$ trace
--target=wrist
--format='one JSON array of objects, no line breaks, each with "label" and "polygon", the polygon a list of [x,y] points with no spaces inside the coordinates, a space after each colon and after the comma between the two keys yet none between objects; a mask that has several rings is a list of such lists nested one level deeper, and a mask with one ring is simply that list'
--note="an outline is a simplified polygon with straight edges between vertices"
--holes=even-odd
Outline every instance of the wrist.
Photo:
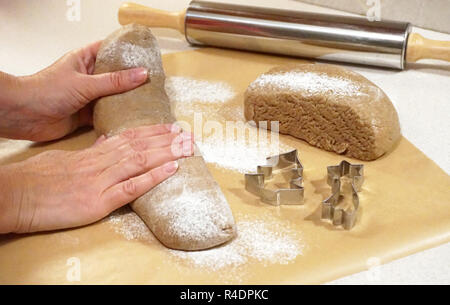
[{"label": "wrist", "polygon": [[18,193],[19,189],[16,187],[15,182],[18,181],[17,177],[19,174],[14,172],[14,165],[8,165],[4,166],[0,166],[0,192],[1,196],[0,203],[0,234],[9,233],[15,232],[19,226],[18,221],[19,223],[20,209],[22,196]]},{"label": "wrist", "polygon": [[33,83],[36,83],[35,76],[18,77],[1,72],[0,73],[0,92],[2,93],[0,96],[0,117],[2,118],[0,121],[0,137],[24,139],[29,132],[27,131],[25,127],[30,120],[29,119],[32,115],[32,110],[33,100],[35,102],[36,94]]},{"label": "wrist", "polygon": [[2,94],[0,97],[0,109],[7,109],[12,107],[15,105],[19,104],[22,99],[21,93],[24,89],[24,85],[21,77],[17,77],[0,71],[0,91]]}]

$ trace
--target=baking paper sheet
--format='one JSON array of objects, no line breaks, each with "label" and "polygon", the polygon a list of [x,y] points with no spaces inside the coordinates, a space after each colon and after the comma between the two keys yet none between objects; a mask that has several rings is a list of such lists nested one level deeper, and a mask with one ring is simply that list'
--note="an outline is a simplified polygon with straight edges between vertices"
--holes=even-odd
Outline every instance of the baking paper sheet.
[{"label": "baking paper sheet", "polygon": [[[357,163],[361,162],[315,148],[300,140],[287,136],[281,136],[282,145],[297,148],[304,167],[305,205],[299,206],[269,207],[244,190],[244,174],[212,163],[208,166],[229,202],[238,223],[263,223],[275,234],[279,227],[281,237],[296,241],[301,250],[294,258],[271,261],[260,259],[266,249],[259,249],[258,255],[241,254],[244,260],[226,264],[227,257],[215,257],[219,263],[214,267],[207,263],[196,261],[188,254],[184,256],[168,250],[148,233],[127,236],[127,221],[115,223],[108,219],[80,228],[55,232],[25,235],[0,235],[0,283],[76,283],[213,284],[278,284],[321,283],[369,268],[375,263],[384,263],[450,241],[450,177],[403,137],[392,152],[373,162],[365,162],[365,182],[360,194],[361,206],[357,223],[351,231],[345,231],[320,220],[320,203],[331,193],[326,181],[326,166],[338,164],[343,159]],[[164,65],[168,76],[180,76],[198,80],[224,82],[233,88],[237,95],[227,103],[197,105],[203,110],[203,117],[219,120],[242,120],[243,93],[248,85],[260,74],[279,64],[302,62],[302,60],[216,49],[199,50],[163,55]],[[90,146],[95,140],[94,131],[83,129],[62,140],[46,144],[33,144],[29,142],[4,140],[0,141],[0,163],[4,164],[21,160],[49,149],[79,149]],[[180,120],[192,121],[193,115],[177,113]],[[136,226],[135,215],[125,209],[121,213],[134,219],[131,223]]]}]

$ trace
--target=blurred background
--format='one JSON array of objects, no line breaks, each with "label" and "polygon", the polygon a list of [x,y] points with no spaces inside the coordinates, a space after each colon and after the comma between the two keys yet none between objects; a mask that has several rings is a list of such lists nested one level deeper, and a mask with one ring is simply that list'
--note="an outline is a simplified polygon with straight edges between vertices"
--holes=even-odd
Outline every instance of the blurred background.
[{"label": "blurred background", "polygon": [[[2,42],[0,46],[0,57],[7,60],[0,60],[0,70],[19,75],[27,74],[30,70],[37,71],[47,66],[61,55],[70,50],[103,38],[119,26],[117,19],[117,11],[121,4],[128,1],[114,0],[103,1],[98,0],[0,0],[0,35]],[[211,0],[217,2],[223,2],[288,9],[295,9],[315,12],[347,14],[344,12],[305,3],[309,2],[365,15],[369,9],[375,10],[379,1],[381,17],[385,19],[391,18],[412,20],[421,25],[426,24],[430,28],[440,28],[442,32],[450,31],[450,0],[303,0],[224,0],[220,1]],[[182,36],[174,30],[156,29],[154,31],[160,42],[162,48],[166,52],[183,50],[188,47]],[[163,1],[137,0],[132,2],[148,5],[164,10],[179,11],[185,9],[191,0],[169,0]],[[74,13],[79,5],[79,15]],[[435,34],[436,39],[445,38]]]},{"label": "blurred background", "polygon": [[302,2],[314,4],[337,9],[362,15],[366,15],[369,9],[378,10],[383,18],[400,21],[413,22],[415,26],[421,27],[447,33],[450,33],[450,0],[297,0]]}]

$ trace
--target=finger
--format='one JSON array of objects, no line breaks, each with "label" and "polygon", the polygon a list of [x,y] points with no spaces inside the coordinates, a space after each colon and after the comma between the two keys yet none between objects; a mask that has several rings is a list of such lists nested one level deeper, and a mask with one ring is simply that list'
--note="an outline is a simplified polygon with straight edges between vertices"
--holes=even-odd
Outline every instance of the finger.
[{"label": "finger", "polygon": [[101,135],[101,136],[97,138],[95,142],[92,146],[93,147],[95,147],[99,145],[105,141],[107,139],[105,135]]},{"label": "finger", "polygon": [[85,49],[91,56],[96,57],[97,53],[100,48],[103,41],[101,40],[94,42],[86,46]]},{"label": "finger", "polygon": [[127,179],[127,180],[119,183],[109,188],[102,194],[101,201],[104,206],[104,209],[109,213],[118,208],[136,199],[144,194],[166,179],[173,175],[178,170],[178,164],[176,161],[172,161],[153,169],[139,176]]},{"label": "finger", "polygon": [[93,42],[77,50],[74,51],[79,54],[84,58],[88,58],[92,57],[95,59],[98,52],[101,46],[102,42],[102,40],[98,40],[98,41]]},{"label": "finger", "polygon": [[[188,132],[183,132],[179,133],[170,133],[162,135],[157,136],[153,136],[148,138],[143,139],[141,143],[137,142],[137,143],[130,142],[131,146],[134,145],[138,149],[143,149],[143,150],[147,149],[164,147],[176,144],[183,142],[193,142],[193,137],[192,133]],[[139,144],[143,144],[140,147]]]},{"label": "finger", "polygon": [[100,174],[99,179],[104,187],[106,188],[135,176],[139,175],[153,168],[160,166],[165,163],[171,161],[176,160],[184,156],[189,156],[193,154],[193,145],[190,151],[178,149],[174,151],[171,146],[162,148],[154,149],[143,152],[135,152],[128,157],[112,165]]},{"label": "finger", "polygon": [[153,125],[142,126],[125,130],[125,131],[117,135],[113,136],[109,138],[99,147],[99,151],[104,154],[114,150],[123,145],[130,142],[140,139],[172,133],[180,133],[181,129],[178,125],[174,124],[159,124]]},{"label": "finger", "polygon": [[[147,137],[136,139],[126,143],[117,148],[112,150],[104,156],[104,159],[101,164],[105,167],[110,166],[129,156],[135,152],[144,152],[149,150],[167,147],[174,146],[174,152],[176,148],[178,151],[183,150],[183,146],[189,147],[193,147],[193,134],[184,132],[180,134],[178,133],[170,133],[162,135],[156,136]],[[175,155],[183,155],[182,153],[178,153]]]},{"label": "finger", "polygon": [[76,66],[79,70],[79,72],[81,72],[85,74],[92,74],[94,70],[95,64],[96,59],[99,48],[100,49],[102,42],[102,40],[101,40],[90,44],[80,49],[73,54],[77,55],[72,58],[76,59],[80,59],[73,62],[78,66]]},{"label": "finger", "polygon": [[84,85],[81,89],[81,94],[89,100],[93,100],[103,96],[106,96],[121,93],[136,88],[148,80],[148,71],[144,68],[135,68],[133,69],[125,70],[113,72],[94,75],[83,75]]},{"label": "finger", "polygon": [[192,134],[190,133],[185,133],[188,135],[184,136],[184,132],[183,134],[177,137],[172,143],[171,148],[172,154],[176,155],[185,156],[185,157],[190,156],[194,153],[194,138]]}]

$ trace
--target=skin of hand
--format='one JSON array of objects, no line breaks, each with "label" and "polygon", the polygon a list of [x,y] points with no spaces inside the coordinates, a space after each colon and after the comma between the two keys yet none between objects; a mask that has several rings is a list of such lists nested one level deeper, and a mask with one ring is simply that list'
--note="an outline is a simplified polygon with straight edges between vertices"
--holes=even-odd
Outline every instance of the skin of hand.
[{"label": "skin of hand", "polygon": [[170,124],[138,127],[108,138],[101,136],[92,147],[78,151],[48,151],[21,162],[0,167],[0,192],[2,196],[0,203],[0,233],[22,233],[60,229],[85,225],[101,219],[114,210],[136,199],[175,173],[178,167],[177,159],[194,154],[193,137],[191,133],[182,132],[178,126]]},{"label": "skin of hand", "polygon": [[73,131],[79,127],[92,124],[92,107],[89,102],[100,97],[119,93],[133,89],[144,83],[148,77],[147,69],[139,68],[96,75],[92,75],[94,68],[97,53],[101,45],[100,41],[80,49],[70,52],[46,69],[31,76],[17,77],[0,72],[0,137],[31,140],[36,141],[47,141],[60,138]]}]

